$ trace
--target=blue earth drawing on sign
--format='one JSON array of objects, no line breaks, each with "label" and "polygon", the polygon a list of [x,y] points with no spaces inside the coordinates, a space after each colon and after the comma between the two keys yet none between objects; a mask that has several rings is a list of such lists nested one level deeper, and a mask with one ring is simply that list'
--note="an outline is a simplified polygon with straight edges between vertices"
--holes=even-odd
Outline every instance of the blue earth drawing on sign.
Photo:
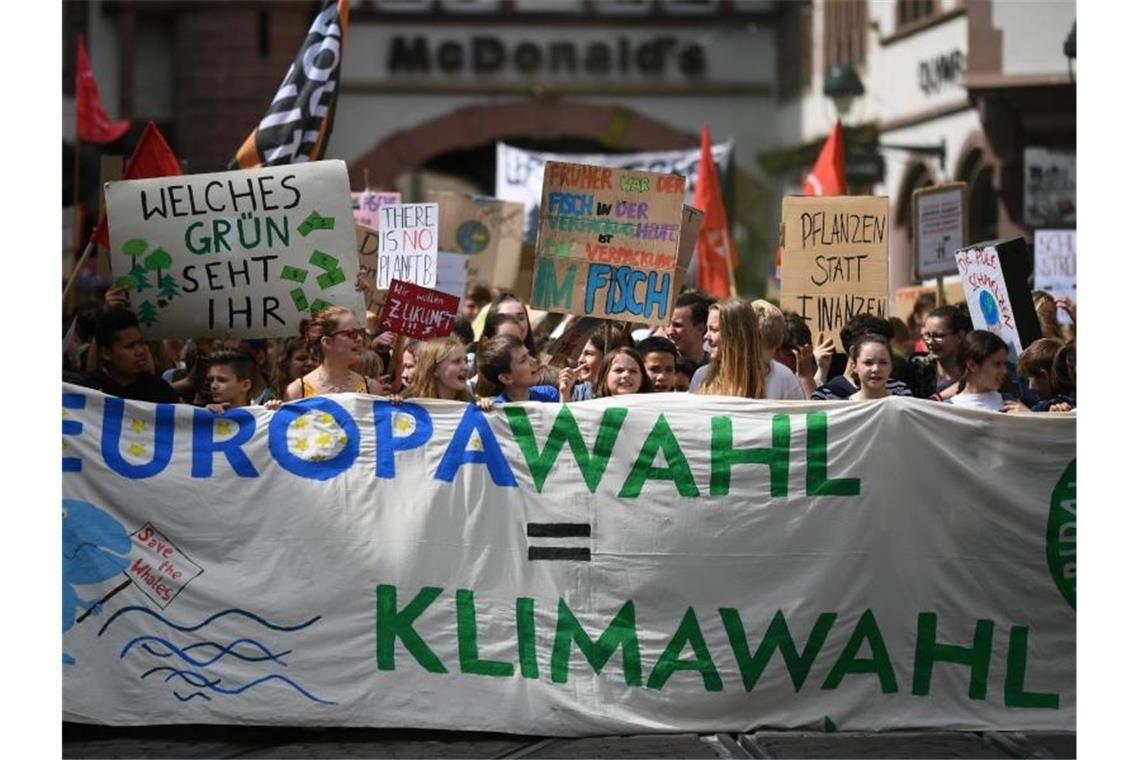
[{"label": "blue earth drawing on sign", "polygon": [[[76,614],[80,609],[98,614],[98,599],[86,600],[80,598],[73,586],[99,583],[115,576],[128,567],[131,540],[125,528],[110,515],[87,502],[71,499],[63,499],[62,553],[63,557],[62,590],[63,632],[67,632],[76,622]],[[64,664],[74,664],[74,658],[63,652]]]},{"label": "blue earth drawing on sign", "polygon": [[490,241],[490,233],[487,227],[479,221],[469,220],[460,226],[457,232],[457,241],[462,252],[466,254],[473,254],[478,253],[486,249]]},{"label": "blue earth drawing on sign", "polygon": [[988,329],[999,324],[1000,320],[1000,311],[996,300],[993,294],[987,290],[982,290],[979,300],[981,312]]}]

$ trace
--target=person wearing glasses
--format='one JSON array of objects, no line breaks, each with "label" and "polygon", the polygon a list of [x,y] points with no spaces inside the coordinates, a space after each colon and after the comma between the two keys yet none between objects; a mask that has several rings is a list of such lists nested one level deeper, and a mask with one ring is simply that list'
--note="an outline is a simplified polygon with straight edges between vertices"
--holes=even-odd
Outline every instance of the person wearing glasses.
[{"label": "person wearing glasses", "polygon": [[310,354],[320,363],[315,369],[290,383],[286,389],[285,400],[290,401],[313,396],[344,392],[384,395],[385,390],[376,380],[362,376],[352,369],[359,365],[363,357],[365,334],[351,310],[332,305],[319,312],[310,319],[303,319],[300,324],[300,334],[306,341]]},{"label": "person wearing glasses", "polygon": [[963,372],[961,353],[964,337],[973,329],[969,315],[959,307],[946,305],[931,310],[926,316],[921,337],[929,353],[916,353],[909,358],[915,382],[915,395],[920,398],[945,400],[954,395]]}]

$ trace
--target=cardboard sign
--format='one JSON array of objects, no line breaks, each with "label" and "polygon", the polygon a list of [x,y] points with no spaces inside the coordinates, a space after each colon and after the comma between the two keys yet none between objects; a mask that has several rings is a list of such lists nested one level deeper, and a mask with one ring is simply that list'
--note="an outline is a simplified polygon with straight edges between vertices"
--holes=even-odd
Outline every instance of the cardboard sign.
[{"label": "cardboard sign", "polygon": [[674,299],[685,282],[688,270],[694,254],[705,212],[685,204],[683,210],[677,265],[674,271]]},{"label": "cardboard sign", "polygon": [[[1076,303],[1076,255],[1077,237],[1076,230],[1036,230],[1034,241],[1034,283],[1036,288],[1048,292],[1055,297],[1065,296]],[[1066,311],[1059,309],[1057,315],[1059,324],[1071,324],[1071,320]]]},{"label": "cardboard sign", "polygon": [[979,243],[956,252],[956,259],[974,328],[978,330],[988,330],[1000,336],[1007,344],[1010,361],[1014,361],[1024,348],[1041,336],[1040,325],[1033,304],[1028,280],[1033,264],[1023,238]]},{"label": "cardboard sign", "polygon": [[391,279],[400,279],[430,288],[436,286],[439,216],[437,203],[420,203],[380,206],[379,245],[377,260],[377,287],[385,291]]},{"label": "cardboard sign", "polygon": [[536,309],[650,324],[664,324],[670,316],[681,231],[684,178],[676,175],[624,170],[591,165],[550,162],[546,164],[531,303]]},{"label": "cardboard sign", "polygon": [[912,197],[912,217],[914,225],[914,256],[916,277],[920,279],[957,273],[954,253],[963,247],[967,239],[965,229],[966,183],[957,182],[915,190]]},{"label": "cardboard sign", "polygon": [[379,246],[379,231],[356,223],[355,228],[359,268],[356,281],[356,289],[362,293],[366,310],[379,314],[384,300],[383,293],[377,285],[377,261]]},{"label": "cardboard sign", "polygon": [[[897,288],[894,292],[892,314],[907,322],[914,310],[915,305],[919,297],[925,294],[932,295],[937,304],[937,288],[929,285],[914,285]],[[946,303],[951,305],[965,301],[965,295],[961,283],[955,278],[942,284]]]},{"label": "cardboard sign", "polygon": [[514,287],[520,266],[520,259],[524,208],[522,204],[487,197],[440,191],[430,191],[428,198],[440,205],[440,250],[465,255],[467,259],[467,284],[478,283],[510,291]]},{"label": "cardboard sign", "polygon": [[425,340],[450,335],[461,300],[456,296],[393,279],[390,283],[386,299],[379,320],[379,329],[419,340]]},{"label": "cardboard sign", "polygon": [[401,192],[382,192],[364,191],[351,193],[354,222],[378,230],[380,221],[380,206],[401,204]]},{"label": "cardboard sign", "polygon": [[[570,154],[532,151],[515,147],[499,142],[496,147],[496,197],[504,200],[520,202],[524,205],[524,241],[535,244],[543,185],[543,168],[548,161],[563,162],[681,175],[686,179],[685,202],[692,203],[700,159],[700,148],[678,150],[613,154]],[[711,146],[711,150],[723,187],[727,183],[734,147],[733,140]]]},{"label": "cardboard sign", "polygon": [[460,254],[439,251],[437,261],[437,279],[435,289],[455,296],[462,299],[466,292],[468,277],[468,271],[467,267],[470,257]]},{"label": "cardboard sign", "polygon": [[364,312],[353,282],[355,244],[347,171],[343,161],[325,161],[241,171],[110,182],[106,187],[112,266],[117,287],[129,287],[132,305],[148,338],[222,336],[227,330],[237,337],[276,337],[294,334],[300,318],[333,304],[351,308],[363,323]]},{"label": "cardboard sign", "polygon": [[804,318],[814,335],[823,332],[840,346],[839,331],[856,314],[869,313],[886,319],[889,307],[888,258],[889,204],[887,197],[855,196],[790,196],[783,199],[782,230],[785,252],[782,269],[781,308],[797,312]]}]

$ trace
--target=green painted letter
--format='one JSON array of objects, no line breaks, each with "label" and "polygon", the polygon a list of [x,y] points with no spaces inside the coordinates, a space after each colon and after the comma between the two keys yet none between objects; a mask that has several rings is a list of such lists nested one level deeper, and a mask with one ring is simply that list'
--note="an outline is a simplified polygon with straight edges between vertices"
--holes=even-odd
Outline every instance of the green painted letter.
[{"label": "green painted letter", "polygon": [[[692,670],[700,673],[707,691],[723,691],[723,684],[709,651],[693,609],[689,607],[671,640],[653,668],[648,683],[648,688],[661,690],[674,672],[681,670]],[[691,645],[697,659],[680,661],[679,656],[686,643]]]},{"label": "green painted letter", "polygon": [[778,609],[754,655],[750,653],[745,632],[738,611],[732,608],[720,608],[720,614],[741,673],[746,692],[750,692],[759,679],[775,650],[779,648],[796,692],[800,690],[825,641],[827,634],[837,617],[837,613],[822,613],[818,618],[809,635],[802,656],[797,650],[782,612]]},{"label": "green painted letter", "polygon": [[480,659],[478,653],[478,634],[473,591],[459,588],[456,593],[457,619],[460,671],[464,673],[500,677],[507,677],[513,675],[513,664],[509,662]]},{"label": "green painted letter", "polygon": [[632,601],[627,601],[602,634],[596,643],[589,636],[564,601],[560,599],[556,631],[551,660],[551,680],[556,683],[567,683],[571,640],[575,643],[585,656],[595,674],[599,674],[618,647],[622,648],[623,672],[628,686],[641,686],[641,667],[639,645],[636,630],[635,608]]},{"label": "green painted letter", "polygon": [[[897,682],[882,636],[872,612],[868,609],[861,616],[849,640],[833,668],[820,688],[829,690],[837,688],[845,675],[849,673],[871,673],[878,676],[883,694],[896,693],[898,689]],[[856,658],[864,640],[869,643],[871,650],[871,658]]]},{"label": "green painted letter", "polygon": [[[619,498],[634,498],[639,497],[646,479],[665,480],[673,480],[679,494],[688,497],[698,497],[699,493],[689,465],[663,413],[645,440],[637,459],[619,493]],[[652,466],[659,451],[663,451],[667,466],[659,468]]]},{"label": "green painted letter", "polygon": [[732,419],[728,417],[712,417],[712,426],[710,495],[722,496],[729,494],[732,464],[762,464],[770,467],[770,493],[772,497],[783,497],[788,495],[788,481],[790,438],[790,423],[788,415],[778,414],[772,418],[772,448],[761,447],[733,449]]},{"label": "green painted letter", "polygon": [[994,624],[991,620],[978,620],[975,627],[973,646],[969,647],[936,643],[937,615],[933,613],[919,613],[912,693],[919,696],[929,696],[934,663],[938,661],[969,666],[971,674],[968,696],[975,700],[985,700],[992,647]]},{"label": "green painted letter", "polygon": [[442,588],[424,586],[403,611],[397,610],[396,587],[389,585],[378,585],[376,589],[377,595],[377,662],[379,670],[394,670],[394,644],[397,637],[402,641],[405,647],[425,670],[435,673],[447,673],[446,668],[413,628],[414,620],[443,592]]}]

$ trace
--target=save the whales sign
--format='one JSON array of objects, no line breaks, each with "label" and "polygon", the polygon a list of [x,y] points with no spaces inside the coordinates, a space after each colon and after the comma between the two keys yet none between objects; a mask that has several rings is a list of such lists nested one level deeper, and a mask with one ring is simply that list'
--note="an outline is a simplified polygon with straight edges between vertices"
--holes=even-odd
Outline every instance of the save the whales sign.
[{"label": "save the whales sign", "polygon": [[[795,405],[693,396],[611,398],[577,404],[509,404],[488,412],[449,401],[402,402],[351,394],[304,399],[273,412],[249,407],[218,416],[194,407],[137,403],[63,385],[63,719],[115,725],[211,723],[421,727],[569,736],[605,733],[741,731],[757,727],[950,728],[980,731],[1075,728],[1075,420],[1072,415],[1003,416],[912,399]],[[926,465],[935,429],[942,454],[937,469]]]}]

